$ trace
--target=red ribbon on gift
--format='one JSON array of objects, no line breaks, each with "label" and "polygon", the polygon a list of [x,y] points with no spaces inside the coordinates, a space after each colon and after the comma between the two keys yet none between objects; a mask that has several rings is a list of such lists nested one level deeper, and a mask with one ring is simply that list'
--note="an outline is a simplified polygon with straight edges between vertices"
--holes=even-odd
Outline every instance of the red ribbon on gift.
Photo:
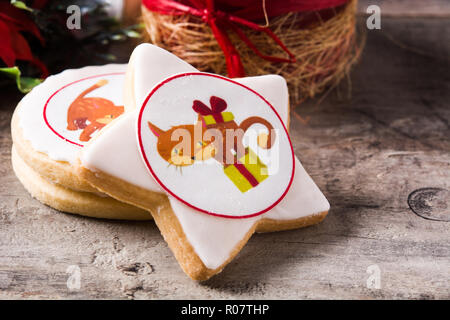
[{"label": "red ribbon on gift", "polygon": [[[226,62],[228,75],[230,77],[242,77],[246,75],[239,54],[232,43],[227,34],[227,29],[234,31],[243,42],[258,56],[265,60],[277,63],[284,62],[292,63],[296,62],[296,58],[282,42],[269,28],[250,21],[268,17],[276,16],[291,12],[315,11],[338,6],[347,2],[348,0],[242,0],[183,0],[179,1],[171,0],[143,0],[142,3],[149,10],[160,14],[171,15],[183,15],[188,14],[202,18],[210,27],[216,39],[224,54]],[[254,30],[266,33],[282,50],[288,54],[289,58],[285,58],[265,55],[259,51],[255,44],[245,35],[240,26],[244,26]],[[217,10],[216,5],[221,7]],[[265,12],[263,7],[264,2]]]},{"label": "red ribbon on gift", "polygon": [[225,121],[224,120],[221,114],[227,107],[227,105],[226,101],[220,98],[215,96],[211,96],[210,98],[210,102],[211,108],[209,108],[202,102],[198,100],[194,100],[192,109],[203,116],[211,115],[217,123],[221,123]]}]

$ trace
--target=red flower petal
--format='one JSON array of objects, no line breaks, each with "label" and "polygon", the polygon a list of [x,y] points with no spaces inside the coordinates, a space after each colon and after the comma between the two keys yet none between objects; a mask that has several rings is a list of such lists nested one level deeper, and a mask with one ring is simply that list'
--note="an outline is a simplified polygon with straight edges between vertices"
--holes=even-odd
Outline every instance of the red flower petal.
[{"label": "red flower petal", "polygon": [[39,39],[43,45],[44,40],[35,24],[25,13],[5,2],[0,2],[0,59],[3,60],[8,67],[14,66],[16,60],[22,60],[31,62],[40,69],[43,77],[48,76],[48,71],[45,65],[41,61],[34,57],[26,40],[19,31],[24,31],[29,32]]},{"label": "red flower petal", "polygon": [[34,0],[32,3],[32,8],[41,9],[47,4],[48,0]]},{"label": "red flower petal", "polygon": [[22,31],[26,31],[31,33],[40,40],[41,44],[43,44],[44,40],[39,31],[39,30],[35,24],[29,17],[26,13],[19,9],[14,7],[8,3],[0,2],[0,19],[6,20],[9,25],[14,24],[18,30]]},{"label": "red flower petal", "polygon": [[29,46],[25,38],[18,32],[12,32],[11,45],[15,53],[16,57],[16,59],[22,60],[26,60],[31,61],[33,58],[30,47]]},{"label": "red flower petal", "polygon": [[15,59],[15,54],[13,49],[11,45],[11,40],[10,31],[7,24],[3,21],[0,18],[0,56],[1,60],[3,60],[8,67],[13,67],[16,57]]}]

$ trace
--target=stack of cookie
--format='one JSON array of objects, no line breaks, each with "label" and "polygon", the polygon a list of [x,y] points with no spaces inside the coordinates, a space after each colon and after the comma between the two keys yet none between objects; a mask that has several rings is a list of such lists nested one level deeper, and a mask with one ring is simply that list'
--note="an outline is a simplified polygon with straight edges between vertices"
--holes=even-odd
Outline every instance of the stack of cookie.
[{"label": "stack of cookie", "polygon": [[236,256],[254,232],[270,232],[303,227],[320,222],[328,213],[329,203],[297,159],[288,133],[289,119],[289,97],[285,79],[276,75],[230,79],[218,75],[200,72],[183,60],[156,46],[144,44],[135,49],[127,66],[113,65],[70,70],[49,78],[21,101],[12,121],[14,170],[21,181],[34,197],[51,206],[64,211],[98,217],[125,219],[148,219],[152,216],[185,273],[195,280],[205,280],[218,273]]},{"label": "stack of cookie", "polygon": [[27,190],[41,202],[61,211],[99,218],[143,220],[151,219],[151,215],[146,211],[114,199],[93,187],[76,173],[76,162],[81,149],[101,128],[122,114],[124,110],[122,94],[125,75],[126,65],[107,65],[99,67],[88,67],[77,70],[69,70],[48,78],[22,99],[14,113],[11,125],[13,143],[12,152],[12,161],[14,172]]}]

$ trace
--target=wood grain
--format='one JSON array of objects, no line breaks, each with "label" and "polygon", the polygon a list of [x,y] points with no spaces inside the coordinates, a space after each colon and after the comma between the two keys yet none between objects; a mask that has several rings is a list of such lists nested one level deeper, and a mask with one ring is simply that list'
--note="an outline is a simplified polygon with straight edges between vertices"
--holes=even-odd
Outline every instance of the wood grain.
[{"label": "wood grain", "polygon": [[[221,299],[240,298],[306,299],[321,298],[383,299],[388,298],[439,299],[450,298],[450,225],[448,221],[450,180],[450,63],[450,22],[446,19],[395,19],[385,18],[382,31],[367,31],[367,45],[360,64],[351,75],[352,97],[347,99],[347,85],[328,95],[319,106],[316,101],[310,101],[293,110],[291,130],[296,154],[330,201],[332,209],[322,224],[304,229],[270,234],[255,234],[236,259],[219,275],[204,283],[193,282],[182,272],[154,223],[102,221],[60,213],[41,204],[29,196],[12,173],[10,161],[11,144],[9,123],[14,106],[20,97],[12,88],[1,92],[0,131],[0,298],[109,298],[128,299],[217,298]],[[412,211],[408,202],[409,194],[424,188],[442,189],[419,206],[441,218],[437,221],[423,218]],[[81,274],[81,289],[70,291],[66,285],[69,275],[65,272],[70,265],[80,266]],[[369,271],[374,267],[380,269],[381,289],[367,287]],[[298,121],[298,116],[309,121]]]}]

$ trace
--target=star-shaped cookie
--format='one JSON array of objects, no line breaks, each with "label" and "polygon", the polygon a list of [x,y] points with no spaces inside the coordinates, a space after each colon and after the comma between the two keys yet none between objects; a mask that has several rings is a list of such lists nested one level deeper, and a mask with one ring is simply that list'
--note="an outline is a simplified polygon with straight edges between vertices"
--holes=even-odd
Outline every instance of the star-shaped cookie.
[{"label": "star-shaped cookie", "polygon": [[[193,67],[165,50],[149,44],[142,44],[134,50],[128,66],[125,89],[125,114],[107,126],[82,149],[78,171],[92,186],[118,200],[149,210],[162,234],[185,273],[194,280],[205,280],[218,273],[234,258],[254,232],[270,232],[297,228],[314,224],[323,220],[329,209],[329,203],[294,155],[286,129],[289,123],[289,107],[288,90],[284,79],[276,75],[231,79],[199,72]],[[207,157],[201,158],[213,140],[192,139],[192,153],[183,152],[164,137],[179,130],[190,133],[201,127],[232,130],[243,129],[242,137],[238,141],[251,140],[250,128],[258,128],[259,132],[266,132],[265,139],[259,140],[265,135],[258,135],[258,145],[241,142],[244,149],[233,148],[230,163],[218,155],[216,143]],[[280,155],[275,161],[269,155]]]}]

